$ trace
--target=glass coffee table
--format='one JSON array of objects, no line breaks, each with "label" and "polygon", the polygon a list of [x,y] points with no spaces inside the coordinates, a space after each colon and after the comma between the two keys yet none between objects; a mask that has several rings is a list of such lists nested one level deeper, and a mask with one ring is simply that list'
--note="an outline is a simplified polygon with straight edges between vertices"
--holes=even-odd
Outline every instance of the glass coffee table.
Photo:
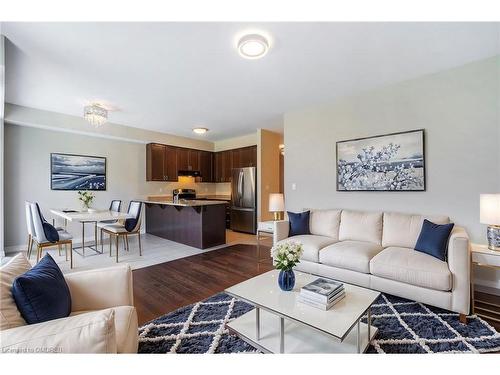
[{"label": "glass coffee table", "polygon": [[[301,287],[320,277],[295,271],[296,281],[294,290],[287,292],[281,290],[278,285],[278,279],[279,271],[273,270],[226,289],[225,292],[234,297],[254,305],[255,309],[227,323],[226,327],[233,333],[262,352],[269,353],[361,353],[367,350],[370,340],[377,334],[377,328],[371,325],[370,307],[379,296],[379,292],[350,284],[344,283],[346,296],[329,310],[325,311],[306,305],[297,301]],[[362,323],[361,318],[367,314],[367,323]]]}]

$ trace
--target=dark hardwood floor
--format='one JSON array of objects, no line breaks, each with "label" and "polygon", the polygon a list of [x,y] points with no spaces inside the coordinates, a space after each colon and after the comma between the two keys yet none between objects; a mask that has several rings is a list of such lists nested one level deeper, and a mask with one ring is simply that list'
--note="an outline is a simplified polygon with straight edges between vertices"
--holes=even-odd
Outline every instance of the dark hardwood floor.
[{"label": "dark hardwood floor", "polygon": [[223,249],[212,251],[133,271],[134,285],[134,299],[138,314],[139,325],[183,306],[200,301],[231,286],[272,269],[272,264],[269,256],[268,247],[261,246],[259,263],[255,245],[240,245],[228,246]]}]

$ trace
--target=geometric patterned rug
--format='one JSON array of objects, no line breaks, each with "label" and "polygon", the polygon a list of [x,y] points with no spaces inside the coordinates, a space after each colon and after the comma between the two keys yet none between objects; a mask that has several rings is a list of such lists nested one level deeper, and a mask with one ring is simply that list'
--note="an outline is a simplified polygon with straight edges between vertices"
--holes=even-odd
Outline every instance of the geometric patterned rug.
[{"label": "geometric patterned rug", "polygon": [[[372,307],[372,324],[379,329],[377,336],[373,339],[367,353],[480,353],[500,351],[500,335],[494,328],[477,316],[469,316],[467,325],[461,324],[456,313],[386,294],[381,294]],[[229,334],[225,327],[226,323],[253,309],[252,305],[236,299],[224,293],[219,293],[201,302],[186,306],[143,325],[139,329],[139,353],[256,353],[256,349],[237,337]]]}]

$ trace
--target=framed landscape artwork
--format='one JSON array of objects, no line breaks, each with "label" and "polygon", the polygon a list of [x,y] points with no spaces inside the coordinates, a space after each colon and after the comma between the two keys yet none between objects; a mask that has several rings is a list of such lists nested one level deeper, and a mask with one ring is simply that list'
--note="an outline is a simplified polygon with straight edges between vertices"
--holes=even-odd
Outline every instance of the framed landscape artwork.
[{"label": "framed landscape artwork", "polygon": [[51,190],[106,190],[106,157],[75,155],[69,154],[51,153]]},{"label": "framed landscape artwork", "polygon": [[370,137],[337,142],[336,146],[337,162],[337,191],[425,191],[424,129]]}]

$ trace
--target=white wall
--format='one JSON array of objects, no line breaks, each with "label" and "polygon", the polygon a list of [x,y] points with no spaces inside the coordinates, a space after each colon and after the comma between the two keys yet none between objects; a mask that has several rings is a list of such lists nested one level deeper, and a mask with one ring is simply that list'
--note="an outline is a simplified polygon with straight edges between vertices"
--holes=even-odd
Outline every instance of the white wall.
[{"label": "white wall", "polygon": [[[479,194],[485,192],[500,192],[500,157],[499,153],[500,127],[499,114],[500,58],[496,57],[351,97],[342,99],[330,104],[285,114],[284,118],[285,140],[285,182],[286,204],[288,210],[299,210],[305,207],[336,207],[367,210],[391,210],[405,212],[449,215],[455,223],[466,228],[474,242],[484,243],[486,227],[479,223]],[[426,152],[427,192],[336,192],[336,166],[335,146],[337,141],[422,128],[426,131]],[[487,285],[500,287],[499,274],[482,274]],[[296,184],[296,190],[291,190],[292,183]]]}]

